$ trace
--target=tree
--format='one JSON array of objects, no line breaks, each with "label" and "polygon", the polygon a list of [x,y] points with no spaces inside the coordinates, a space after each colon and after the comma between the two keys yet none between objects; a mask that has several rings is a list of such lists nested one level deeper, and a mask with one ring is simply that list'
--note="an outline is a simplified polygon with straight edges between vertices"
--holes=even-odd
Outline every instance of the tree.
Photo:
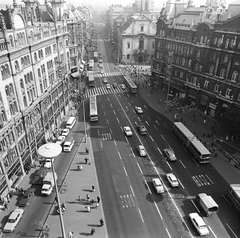
[{"label": "tree", "polygon": [[226,129],[226,131],[232,135],[240,135],[240,109],[233,108],[228,110],[220,116],[220,121],[222,128]]}]

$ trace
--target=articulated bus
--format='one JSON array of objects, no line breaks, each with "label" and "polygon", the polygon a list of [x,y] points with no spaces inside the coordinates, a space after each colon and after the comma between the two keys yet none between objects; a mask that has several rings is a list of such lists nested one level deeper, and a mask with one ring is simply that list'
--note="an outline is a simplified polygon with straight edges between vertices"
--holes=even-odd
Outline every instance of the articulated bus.
[{"label": "articulated bus", "polygon": [[226,196],[229,201],[235,208],[240,215],[240,184],[230,184],[228,190],[226,192]]},{"label": "articulated bus", "polygon": [[194,156],[194,160],[195,159],[200,163],[207,163],[210,161],[210,157],[211,153],[210,152],[196,137],[183,123],[179,122],[174,122],[173,128],[173,132],[180,138],[185,146],[191,151]]},{"label": "articulated bus", "polygon": [[133,93],[137,93],[137,87],[135,83],[133,81],[129,76],[124,76],[124,82],[132,94]]},{"label": "articulated bus", "polygon": [[90,61],[89,59],[88,67],[88,71],[93,71],[94,69],[94,61],[92,58]]},{"label": "articulated bus", "polygon": [[90,112],[89,117],[90,117],[90,121],[98,121],[98,114],[97,101],[97,97],[95,96],[93,96],[89,98],[89,108]]}]

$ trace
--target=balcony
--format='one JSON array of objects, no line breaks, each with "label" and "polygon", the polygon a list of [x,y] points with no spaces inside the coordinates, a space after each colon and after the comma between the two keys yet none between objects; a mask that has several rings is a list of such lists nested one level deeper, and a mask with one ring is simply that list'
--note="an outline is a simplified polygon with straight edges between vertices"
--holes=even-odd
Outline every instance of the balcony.
[{"label": "balcony", "polygon": [[187,81],[185,84],[185,86],[189,87],[196,90],[200,90],[200,84],[198,84]]},{"label": "balcony", "polygon": [[221,92],[216,96],[217,98],[232,104],[234,101],[233,94],[232,96],[228,95],[222,95]]}]

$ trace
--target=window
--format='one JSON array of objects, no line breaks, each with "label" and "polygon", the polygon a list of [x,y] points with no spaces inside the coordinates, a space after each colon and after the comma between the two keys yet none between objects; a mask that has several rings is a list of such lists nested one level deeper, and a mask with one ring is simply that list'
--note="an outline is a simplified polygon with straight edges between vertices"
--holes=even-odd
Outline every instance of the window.
[{"label": "window", "polygon": [[230,47],[233,47],[234,45],[234,39],[231,39],[230,43]]},{"label": "window", "polygon": [[211,60],[215,60],[216,58],[216,53],[214,51],[211,55]]},{"label": "window", "polygon": [[144,26],[141,26],[141,32],[145,31],[144,30]]},{"label": "window", "polygon": [[180,78],[183,78],[183,72],[181,70],[180,74]]},{"label": "window", "polygon": [[193,85],[197,85],[197,77],[193,77],[193,83],[192,81]]},{"label": "window", "polygon": [[230,98],[230,96],[232,89],[227,88],[226,90],[225,97]]},{"label": "window", "polygon": [[216,45],[217,43],[217,39],[218,41],[217,37],[215,37],[213,43],[213,45]]},{"label": "window", "polygon": [[182,60],[182,66],[185,66],[186,61],[184,57]]},{"label": "window", "polygon": [[224,64],[225,63],[228,63],[228,55],[225,55],[223,59]]},{"label": "window", "polygon": [[225,43],[225,49],[227,49],[229,44],[229,41],[231,40],[227,39]]},{"label": "window", "polygon": [[152,43],[152,49],[156,48],[155,47],[155,43],[153,41]]},{"label": "window", "polygon": [[19,70],[20,70],[18,61],[16,59],[15,64],[15,69],[17,73]]},{"label": "window", "polygon": [[208,88],[209,82],[208,80],[205,80],[204,84],[204,88]]},{"label": "window", "polygon": [[191,67],[192,63],[192,60],[190,58],[188,61],[188,67]]},{"label": "window", "polygon": [[219,38],[217,44],[218,47],[221,46],[222,42],[222,38]]},{"label": "window", "polygon": [[235,70],[232,75],[231,80],[231,81],[236,82],[237,80],[238,75],[238,71]]},{"label": "window", "polygon": [[196,57],[200,58],[201,52],[202,51],[198,50],[196,56]]},{"label": "window", "polygon": [[142,50],[144,49],[144,39],[140,38],[142,39],[139,39],[139,49]]},{"label": "window", "polygon": [[194,71],[198,71],[199,67],[199,63],[196,63],[194,67]]},{"label": "window", "polygon": [[13,47],[14,47],[13,40],[13,39],[12,35],[9,36],[10,46]]},{"label": "window", "polygon": [[224,68],[222,68],[220,72],[220,77],[223,78],[225,77],[226,69]]},{"label": "window", "polygon": [[218,94],[220,86],[219,84],[216,84],[214,88],[214,92],[217,92]]},{"label": "window", "polygon": [[128,42],[127,44],[127,48],[130,49],[130,43]]},{"label": "window", "polygon": [[209,74],[213,75],[214,73],[214,65],[211,65],[209,69]]},{"label": "window", "polygon": [[199,68],[199,72],[202,72],[202,65],[200,63]]},{"label": "window", "polygon": [[130,54],[127,54],[127,59],[130,59]]}]

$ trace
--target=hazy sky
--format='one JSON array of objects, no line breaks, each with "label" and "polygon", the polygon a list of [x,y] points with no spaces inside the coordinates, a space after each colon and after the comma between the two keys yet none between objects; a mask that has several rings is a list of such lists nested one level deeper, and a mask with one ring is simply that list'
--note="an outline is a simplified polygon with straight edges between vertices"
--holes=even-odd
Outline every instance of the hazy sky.
[{"label": "hazy sky", "polygon": [[[134,0],[100,0],[102,1],[96,0],[66,0],[66,2],[70,1],[74,6],[78,6],[83,4],[82,3],[90,5],[99,5],[104,6],[114,4],[121,4],[124,6],[130,4],[134,2]],[[166,2],[166,0],[153,0],[155,1],[154,3],[157,8],[162,7],[164,2]],[[193,0],[195,6],[204,5],[206,1],[207,0]],[[10,4],[12,5],[13,0],[0,0],[0,3],[3,4]],[[237,0],[226,0],[228,4],[229,3],[236,1]],[[15,1],[19,4],[23,2],[21,0],[17,0]],[[37,0],[42,4],[43,4],[45,0]]]}]

